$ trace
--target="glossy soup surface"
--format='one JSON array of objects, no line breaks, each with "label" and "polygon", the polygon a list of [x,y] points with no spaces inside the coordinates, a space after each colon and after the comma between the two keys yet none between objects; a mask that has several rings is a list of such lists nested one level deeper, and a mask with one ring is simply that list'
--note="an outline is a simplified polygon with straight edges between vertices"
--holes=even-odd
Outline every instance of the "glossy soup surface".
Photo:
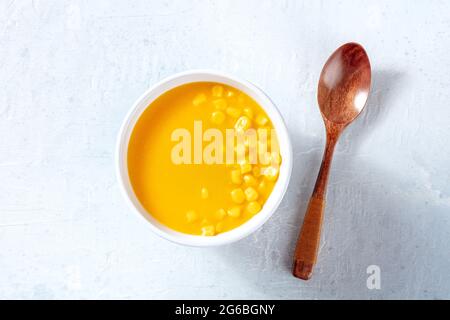
[{"label": "glossy soup surface", "polygon": [[[161,223],[179,232],[195,235],[213,236],[237,227],[247,221],[261,210],[270,194],[278,177],[278,167],[272,163],[281,164],[280,154],[271,154],[276,161],[269,164],[250,164],[247,155],[246,161],[230,163],[209,164],[204,161],[198,164],[190,163],[173,163],[173,149],[180,141],[172,139],[174,131],[181,128],[187,129],[191,136],[191,152],[194,153],[194,121],[201,121],[203,133],[210,128],[216,128],[222,133],[225,141],[227,128],[236,128],[241,125],[246,129],[273,129],[273,125],[267,115],[255,101],[239,90],[222,84],[206,82],[198,82],[177,87],[167,92],[155,100],[141,115],[131,135],[128,151],[128,168],[130,180],[135,193],[143,207]],[[274,137],[269,134],[267,141],[269,151]],[[203,142],[203,149],[211,142]],[[258,151],[263,148],[258,140]]]}]

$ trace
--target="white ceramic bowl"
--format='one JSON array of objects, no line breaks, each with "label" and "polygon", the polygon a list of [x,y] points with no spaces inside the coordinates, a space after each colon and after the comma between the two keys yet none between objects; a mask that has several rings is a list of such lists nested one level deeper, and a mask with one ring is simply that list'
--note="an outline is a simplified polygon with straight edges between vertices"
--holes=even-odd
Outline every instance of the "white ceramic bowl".
[{"label": "white ceramic bowl", "polygon": [[[209,70],[194,70],[177,74],[163,80],[146,91],[133,106],[126,117],[119,133],[117,144],[117,175],[122,191],[132,208],[148,221],[151,229],[159,236],[176,243],[193,246],[214,246],[228,244],[244,238],[262,226],[277,209],[287,189],[292,169],[292,148],[286,127],[279,112],[271,100],[256,86],[244,80],[218,72]],[[282,163],[280,167],[279,177],[271,194],[260,212],[244,224],[232,230],[212,237],[198,236],[181,233],[171,229],[161,224],[148,212],[141,205],[134,192],[129,178],[127,164],[127,153],[130,136],[137,121],[145,109],[158,97],[172,88],[192,82],[218,82],[234,87],[244,92],[255,100],[266,112],[270,118],[276,130],[279,141]]]}]

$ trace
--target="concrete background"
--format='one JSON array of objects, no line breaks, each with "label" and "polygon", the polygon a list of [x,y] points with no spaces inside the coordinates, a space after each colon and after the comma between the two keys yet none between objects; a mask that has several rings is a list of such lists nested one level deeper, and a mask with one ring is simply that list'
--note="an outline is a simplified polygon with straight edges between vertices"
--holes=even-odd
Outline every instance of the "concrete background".
[{"label": "concrete background", "polygon": [[[450,298],[450,53],[450,1],[206,1],[0,0],[0,298],[283,298],[294,299],[383,298]],[[278,211],[260,231],[237,243],[222,248],[206,249],[180,247],[158,238],[127,206],[118,189],[114,171],[114,149],[117,131],[127,111],[144,90],[164,77],[193,68],[214,68],[248,79],[267,92],[285,117],[294,145],[295,164],[289,191]],[[289,274],[293,247],[317,173],[324,143],[324,128],[316,102],[316,85],[322,65],[334,49],[348,41],[358,41],[366,47],[373,66],[373,93],[363,115],[345,133],[338,146],[331,176],[319,263],[314,278],[308,282],[297,281]],[[374,264],[381,268],[381,290],[370,290],[366,287],[367,267]]]}]

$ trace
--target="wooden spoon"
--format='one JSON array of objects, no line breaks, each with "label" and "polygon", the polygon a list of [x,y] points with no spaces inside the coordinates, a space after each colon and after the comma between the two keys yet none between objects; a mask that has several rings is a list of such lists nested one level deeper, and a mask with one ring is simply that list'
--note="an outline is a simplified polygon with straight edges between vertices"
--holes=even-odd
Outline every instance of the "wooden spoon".
[{"label": "wooden spoon", "polygon": [[317,180],[310,200],[296,247],[293,268],[293,275],[304,280],[311,279],[313,268],[316,262],[320,240],[321,224],[322,224],[328,176],[335,145],[341,133],[360,113],[365,105],[369,94],[371,82],[371,68],[368,56],[361,45],[354,43],[347,43],[335,51],[326,62],[321,74],[318,87],[318,102],[326,129],[326,146]]}]

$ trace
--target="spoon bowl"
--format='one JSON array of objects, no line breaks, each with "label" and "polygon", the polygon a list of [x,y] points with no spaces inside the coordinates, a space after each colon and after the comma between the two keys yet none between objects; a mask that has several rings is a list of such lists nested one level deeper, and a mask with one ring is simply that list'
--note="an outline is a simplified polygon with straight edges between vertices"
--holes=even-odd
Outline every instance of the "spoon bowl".
[{"label": "spoon bowl", "polygon": [[364,49],[361,45],[354,43],[347,43],[335,51],[330,57],[325,64],[320,77],[318,88],[318,103],[323,117],[329,121],[338,124],[348,124],[354,120],[360,113],[364,107],[368,98],[371,82],[371,68],[369,59]]},{"label": "spoon bowl", "polygon": [[368,56],[361,45],[354,43],[347,43],[336,50],[326,62],[321,73],[318,88],[318,102],[326,129],[326,145],[320,169],[312,195],[310,199],[298,240],[294,255],[293,272],[294,276],[307,281],[312,275],[313,268],[317,260],[318,249],[320,244],[320,236],[324,210],[327,184],[334,148],[341,133],[362,111],[367,101],[371,84],[371,68]]}]

